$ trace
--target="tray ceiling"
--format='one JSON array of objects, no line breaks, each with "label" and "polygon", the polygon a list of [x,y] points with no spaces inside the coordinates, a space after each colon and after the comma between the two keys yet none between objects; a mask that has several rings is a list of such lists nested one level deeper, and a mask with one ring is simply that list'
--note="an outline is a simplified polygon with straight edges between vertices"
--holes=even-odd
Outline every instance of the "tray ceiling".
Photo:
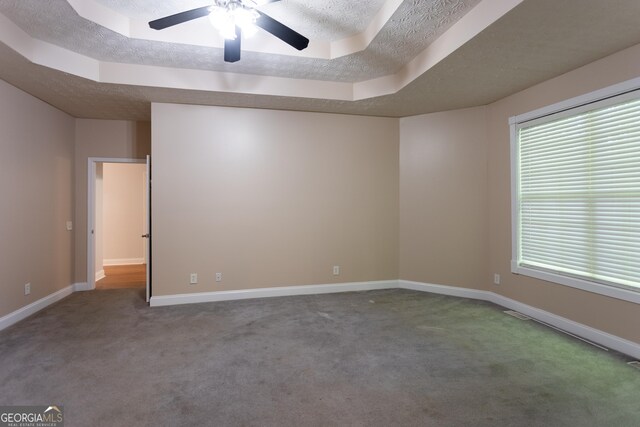
[{"label": "tray ceiling", "polygon": [[149,120],[151,102],[172,102],[332,112],[400,117],[434,111],[482,105],[640,42],[640,3],[636,0],[563,0],[373,0],[367,2],[288,0],[261,6],[262,10],[312,39],[308,51],[297,52],[263,31],[243,43],[242,59],[233,65],[222,61],[222,42],[205,19],[183,24],[165,33],[148,29],[146,21],[210,3],[205,0],[175,0],[159,2],[152,0],[0,0],[0,78],[75,116],[83,117]]}]

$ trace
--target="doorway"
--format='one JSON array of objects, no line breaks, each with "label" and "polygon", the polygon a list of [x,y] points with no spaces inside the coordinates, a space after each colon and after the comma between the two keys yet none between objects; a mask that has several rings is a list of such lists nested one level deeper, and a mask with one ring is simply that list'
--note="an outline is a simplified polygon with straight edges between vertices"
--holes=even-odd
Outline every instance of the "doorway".
[{"label": "doorway", "polygon": [[136,159],[89,158],[88,236],[87,267],[89,289],[146,288],[146,298],[149,302],[151,288],[149,271],[150,263],[150,205],[149,166],[148,161]]}]

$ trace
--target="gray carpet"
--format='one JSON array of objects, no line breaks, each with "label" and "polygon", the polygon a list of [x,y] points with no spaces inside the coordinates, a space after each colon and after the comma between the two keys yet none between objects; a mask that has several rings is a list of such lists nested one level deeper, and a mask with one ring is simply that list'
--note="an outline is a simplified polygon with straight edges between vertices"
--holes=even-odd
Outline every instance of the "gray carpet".
[{"label": "gray carpet", "polygon": [[603,351],[535,323],[506,316],[500,307],[488,303],[402,290],[377,291],[148,308],[137,290],[113,290],[77,293],[0,333],[0,404],[63,404],[67,426],[270,426],[274,425],[311,426],[341,425],[348,426],[640,426],[640,370],[627,365],[625,356]]}]

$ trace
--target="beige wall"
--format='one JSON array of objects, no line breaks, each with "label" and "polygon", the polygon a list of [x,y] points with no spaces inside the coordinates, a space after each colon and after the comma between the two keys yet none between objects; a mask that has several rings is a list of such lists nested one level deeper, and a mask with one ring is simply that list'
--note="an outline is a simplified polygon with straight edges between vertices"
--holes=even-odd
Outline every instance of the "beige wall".
[{"label": "beige wall", "polygon": [[533,306],[636,342],[640,342],[640,329],[638,325],[640,317],[640,305],[626,302],[603,296],[510,273],[511,247],[510,146],[508,120],[510,116],[520,114],[639,76],[640,72],[640,45],[638,45],[566,74],[501,100],[488,107],[488,184],[490,273],[501,273],[502,282],[500,286],[489,285],[490,277],[485,278],[488,289]]},{"label": "beige wall", "polygon": [[486,112],[484,107],[423,115],[400,119],[400,278],[405,280],[481,289],[485,288],[488,265],[487,238],[488,213],[487,208],[487,166]]},{"label": "beige wall", "polygon": [[[511,238],[510,147],[508,118],[639,76],[640,64],[640,45],[626,50],[481,108],[446,112],[400,119],[400,278],[408,280],[489,290],[581,323],[639,343],[640,331],[637,326],[640,315],[640,305],[510,273]],[[501,285],[493,285],[493,273],[501,274]]]},{"label": "beige wall", "polygon": [[146,164],[104,163],[103,168],[103,229],[104,233],[103,244],[103,257],[104,265],[113,265],[139,263],[144,263],[144,242],[140,235],[145,234],[144,201],[144,189],[146,170]]},{"label": "beige wall", "polygon": [[[152,106],[153,149],[153,283],[154,295],[279,286],[396,279],[398,274],[398,120],[392,119],[309,113],[161,104]],[[189,275],[199,273],[199,285],[189,286]],[[332,265],[341,265],[342,275],[332,276]],[[214,282],[215,272],[223,272],[223,282]]]},{"label": "beige wall", "polygon": [[[425,115],[398,120],[354,116],[159,104],[154,106],[154,287],[155,295],[275,286],[390,279],[397,278],[489,290],[639,343],[640,331],[635,326],[640,315],[640,305],[511,274],[509,117],[638,76],[640,68],[640,46],[636,46],[484,107]],[[150,152],[151,124],[119,121],[74,120],[63,113],[0,81],[0,191],[6,201],[0,208],[0,241],[12,243],[0,246],[0,316],[75,282],[86,281],[87,158],[92,157],[142,158]],[[74,214],[75,240],[63,226]],[[187,285],[190,272],[201,275],[198,286]],[[492,273],[502,274],[501,286],[491,284]],[[336,277],[331,274],[331,265],[342,265],[342,274]],[[32,295],[24,297],[23,284],[32,282]],[[224,273],[223,283],[214,283],[214,272]]]},{"label": "beige wall", "polygon": [[75,244],[75,282],[87,282],[87,163],[89,157],[126,158],[143,158],[150,153],[151,131],[150,122],[137,122],[106,120],[77,119],[75,129],[75,215],[76,221]]},{"label": "beige wall", "polygon": [[[3,198],[0,207],[0,317],[72,284],[73,247],[72,232],[66,230],[66,221],[73,219],[73,157],[74,119],[58,110],[0,80],[0,194]],[[24,285],[31,281],[31,295],[24,296]]]}]

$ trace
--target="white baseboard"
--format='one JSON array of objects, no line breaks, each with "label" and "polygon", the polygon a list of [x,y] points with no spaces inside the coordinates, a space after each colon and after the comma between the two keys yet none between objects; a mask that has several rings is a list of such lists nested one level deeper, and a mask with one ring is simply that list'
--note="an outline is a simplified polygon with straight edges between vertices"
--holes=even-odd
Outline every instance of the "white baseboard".
[{"label": "white baseboard", "polygon": [[182,304],[236,300],[273,297],[347,292],[398,288],[398,284],[396,280],[391,280],[387,281],[357,282],[348,283],[276,287],[241,290],[221,291],[161,296],[152,296],[149,304],[153,307]]},{"label": "white baseboard", "polygon": [[105,274],[104,269],[100,270],[95,273],[95,280],[96,282],[100,280],[105,277],[106,277]]},{"label": "white baseboard", "polygon": [[30,304],[4,316],[0,318],[0,331],[16,323],[58,301],[72,293],[74,289],[74,285],[71,285],[64,288],[38,300]]},{"label": "white baseboard", "polygon": [[414,290],[419,291],[467,298],[483,300],[487,300],[492,293],[487,291],[452,286],[440,285],[418,282],[403,280],[398,280],[398,287],[402,289]]},{"label": "white baseboard", "polygon": [[103,266],[107,266],[128,265],[137,265],[146,263],[144,258],[127,258],[125,259],[104,259],[103,262]]},{"label": "white baseboard", "polygon": [[640,359],[640,344],[616,336],[540,309],[492,292],[472,289],[408,281],[404,280],[397,281],[400,288],[428,292],[447,295],[487,301],[524,314],[532,318],[608,348],[631,356]]},{"label": "white baseboard", "polygon": [[491,298],[487,300],[496,304],[524,314],[532,318],[560,329],[613,350],[626,354],[635,358],[640,359],[640,344],[625,339],[554,314],[495,293],[490,292]]},{"label": "white baseboard", "polygon": [[[182,304],[287,296],[321,294],[398,288],[487,301],[524,314],[532,318],[563,330],[603,346],[631,356],[640,360],[640,344],[622,338],[495,293],[481,290],[401,280],[358,282],[300,286],[292,286],[183,294],[160,296],[151,296],[150,305],[154,307]],[[87,282],[73,284],[0,318],[0,331],[56,302],[74,292],[90,290]]]},{"label": "white baseboard", "polygon": [[465,298],[487,301],[524,314],[530,317],[603,346],[640,359],[640,344],[619,337],[579,323],[520,302],[489,291],[403,280],[389,280],[385,281],[359,282],[334,284],[278,287],[254,289],[196,293],[159,296],[152,296],[149,305],[153,307],[183,304],[271,297],[346,292],[398,288]]},{"label": "white baseboard", "polygon": [[75,283],[73,286],[73,290],[74,292],[83,291],[87,291],[92,290],[94,289],[89,288],[89,284],[86,282],[82,282],[78,283]]}]

